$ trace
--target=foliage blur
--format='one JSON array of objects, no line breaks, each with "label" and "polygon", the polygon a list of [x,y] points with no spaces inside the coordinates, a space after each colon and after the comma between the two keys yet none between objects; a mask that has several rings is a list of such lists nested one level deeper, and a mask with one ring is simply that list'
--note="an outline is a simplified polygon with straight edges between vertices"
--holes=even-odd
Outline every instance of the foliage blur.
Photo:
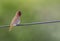
[{"label": "foliage blur", "polygon": [[[0,25],[9,25],[11,21],[17,10],[20,10],[22,13],[21,19],[21,23],[27,23],[36,22],[47,21],[56,20],[60,20],[60,0],[0,0]],[[0,28],[0,41],[60,41],[60,23],[55,23],[51,24],[43,24],[39,25],[25,26],[14,27],[12,31],[10,32],[8,31],[9,27],[7,28]]]}]

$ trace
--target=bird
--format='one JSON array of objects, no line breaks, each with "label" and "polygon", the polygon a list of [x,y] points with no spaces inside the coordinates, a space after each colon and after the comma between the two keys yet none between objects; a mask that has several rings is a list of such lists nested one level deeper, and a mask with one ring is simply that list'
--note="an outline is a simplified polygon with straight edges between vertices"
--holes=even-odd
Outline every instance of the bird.
[{"label": "bird", "polygon": [[17,11],[10,24],[9,31],[11,31],[15,25],[16,26],[17,24],[21,24],[20,23],[21,11]]}]

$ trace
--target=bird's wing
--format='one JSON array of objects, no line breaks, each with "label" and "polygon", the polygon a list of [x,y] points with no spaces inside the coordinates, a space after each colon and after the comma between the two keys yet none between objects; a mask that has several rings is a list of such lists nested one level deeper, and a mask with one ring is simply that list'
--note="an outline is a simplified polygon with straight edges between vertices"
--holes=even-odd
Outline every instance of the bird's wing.
[{"label": "bird's wing", "polygon": [[20,19],[18,19],[14,22],[13,26],[17,26],[15,25],[20,24]]}]

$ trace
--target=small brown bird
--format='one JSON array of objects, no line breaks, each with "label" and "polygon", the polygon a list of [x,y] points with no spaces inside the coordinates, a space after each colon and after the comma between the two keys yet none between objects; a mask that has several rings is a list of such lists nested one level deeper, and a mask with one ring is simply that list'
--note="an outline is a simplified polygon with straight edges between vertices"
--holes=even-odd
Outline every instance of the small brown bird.
[{"label": "small brown bird", "polygon": [[10,31],[11,31],[13,27],[14,26],[15,26],[20,23],[20,19],[21,13],[20,11],[17,11],[16,15],[15,15],[10,24],[9,32]]}]

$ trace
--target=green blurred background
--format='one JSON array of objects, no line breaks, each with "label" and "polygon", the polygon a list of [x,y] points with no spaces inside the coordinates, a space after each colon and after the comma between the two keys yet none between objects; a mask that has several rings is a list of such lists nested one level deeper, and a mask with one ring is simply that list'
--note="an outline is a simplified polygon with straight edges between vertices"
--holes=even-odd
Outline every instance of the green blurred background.
[{"label": "green blurred background", "polygon": [[[21,23],[27,23],[35,22],[39,22],[43,21],[41,22],[45,21],[58,20],[60,20],[60,0],[0,0],[0,25],[9,25],[11,21],[17,10],[21,10],[22,14],[21,19]],[[9,27],[7,28],[0,28],[0,41],[60,41],[60,23],[55,23],[51,24],[43,24],[39,25],[25,26],[14,27],[12,31],[10,32],[8,31]]]}]

